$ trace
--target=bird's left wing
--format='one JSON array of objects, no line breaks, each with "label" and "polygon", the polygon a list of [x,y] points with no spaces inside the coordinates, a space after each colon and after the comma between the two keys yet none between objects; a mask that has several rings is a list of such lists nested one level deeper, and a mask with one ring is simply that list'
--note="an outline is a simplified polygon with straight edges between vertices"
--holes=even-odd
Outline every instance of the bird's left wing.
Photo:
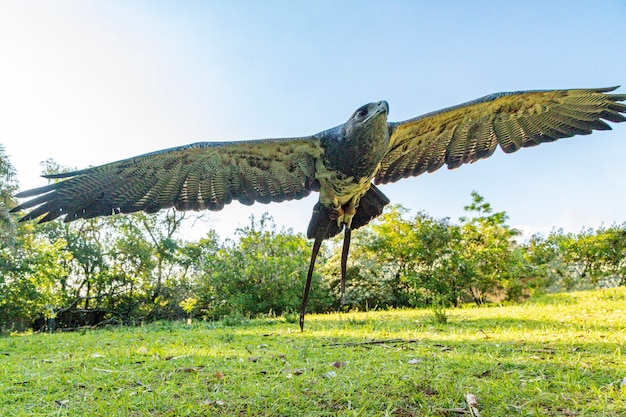
[{"label": "bird's left wing", "polygon": [[41,223],[64,215],[64,221],[140,211],[155,212],[163,208],[175,207],[181,210],[221,210],[224,205],[236,200],[244,204],[278,202],[286,200],[303,198],[316,188],[315,171],[315,161],[322,153],[317,136],[289,139],[273,139],[238,142],[204,142],[155,152],[104,165],[73,172],[45,176],[50,179],[59,180],[46,186],[22,192],[15,196],[22,198],[33,197],[14,208],[13,212],[33,208],[20,220],[39,219]]},{"label": "bird's left wing", "polygon": [[580,134],[588,134],[595,130],[606,130],[611,128],[602,119],[614,122],[625,122],[626,105],[619,102],[626,100],[626,94],[604,94],[618,87],[599,89],[551,90],[499,93],[398,123],[389,123],[390,139],[389,149],[384,157],[374,180],[376,184],[394,182],[400,179],[435,171],[445,164],[450,169],[491,156],[498,144],[507,154],[522,148]]}]

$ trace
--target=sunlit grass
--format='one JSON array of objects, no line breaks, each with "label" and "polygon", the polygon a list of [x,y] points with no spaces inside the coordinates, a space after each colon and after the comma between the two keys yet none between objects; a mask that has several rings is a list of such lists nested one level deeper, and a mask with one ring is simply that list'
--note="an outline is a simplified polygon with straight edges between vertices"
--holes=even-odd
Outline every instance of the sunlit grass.
[{"label": "sunlit grass", "polygon": [[118,328],[72,333],[14,335],[0,338],[0,416],[109,416],[297,415],[343,415],[446,416],[467,412],[464,394],[476,394],[482,416],[626,416],[626,355],[626,288],[548,296],[524,304],[448,310],[448,324],[439,324],[429,310],[379,311],[306,316],[305,333],[281,318],[259,319],[228,326],[221,323],[158,323],[136,328]]}]

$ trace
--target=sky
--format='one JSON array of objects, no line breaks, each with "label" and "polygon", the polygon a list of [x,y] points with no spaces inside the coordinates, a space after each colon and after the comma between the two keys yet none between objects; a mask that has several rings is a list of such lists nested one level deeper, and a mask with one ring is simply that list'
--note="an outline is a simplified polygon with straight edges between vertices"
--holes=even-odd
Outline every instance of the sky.
[{"label": "sky", "polygon": [[[344,123],[356,108],[370,101],[387,100],[390,106],[389,121],[400,121],[496,92],[535,89],[602,87],[626,84],[626,4],[623,0],[594,2],[578,1],[470,2],[382,1],[228,1],[29,1],[7,0],[0,2],[0,140],[17,172],[21,190],[45,185],[39,162],[50,159],[66,167],[82,168],[194,142],[306,136]],[[475,189],[498,211],[507,211],[510,225],[523,230],[525,236],[558,228],[571,232],[626,222],[626,122],[609,131],[562,140],[506,155],[499,150],[491,158],[453,170],[444,169],[381,187],[393,203],[457,221]],[[301,201],[246,207],[235,203],[209,216],[209,225],[188,226],[185,238],[195,239],[212,227],[224,238],[267,211],[279,227],[305,232],[317,193]]]}]

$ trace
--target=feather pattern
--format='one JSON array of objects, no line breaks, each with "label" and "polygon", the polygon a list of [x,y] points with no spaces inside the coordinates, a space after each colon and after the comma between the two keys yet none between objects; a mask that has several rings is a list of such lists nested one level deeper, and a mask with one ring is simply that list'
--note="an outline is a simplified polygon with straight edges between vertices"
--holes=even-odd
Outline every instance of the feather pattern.
[{"label": "feather pattern", "polygon": [[17,194],[17,197],[35,197],[17,206],[13,211],[33,208],[22,220],[39,219],[41,223],[64,215],[64,221],[140,211],[155,212],[163,208],[175,207],[182,210],[219,210],[232,201],[237,200],[244,204],[278,202],[286,200],[303,198],[309,194],[315,180],[315,162],[322,152],[318,141],[314,136],[290,139],[272,139],[242,142],[198,143],[151,153],[101,166],[78,171],[46,176],[53,180],[63,180],[49,185]]},{"label": "feather pattern", "polygon": [[[361,145],[351,137],[342,136],[350,122],[308,137],[237,142],[203,142],[151,153],[101,166],[73,172],[46,176],[52,180],[61,180],[42,187],[16,194],[21,198],[31,197],[12,210],[32,209],[21,220],[38,219],[43,222],[63,216],[65,221],[107,215],[140,211],[154,212],[171,206],[181,210],[220,210],[234,200],[244,204],[278,202],[306,197],[311,191],[321,191],[320,202],[327,205],[336,200],[342,204],[351,201],[358,215],[359,199],[366,192],[371,180],[376,184],[394,182],[404,178],[433,172],[445,165],[450,169],[491,156],[498,146],[506,153],[567,137],[590,134],[594,130],[607,130],[611,127],[603,121],[626,122],[625,94],[608,94],[616,87],[601,89],[545,90],[498,93],[401,122],[391,123],[385,121],[388,110],[386,102],[372,103],[357,110],[351,120],[369,106],[384,110],[382,132],[388,131],[390,137],[374,136],[365,143],[383,141],[385,147],[375,155],[369,155]],[[376,169],[357,178],[342,171],[357,154],[366,165]]]},{"label": "feather pattern", "polygon": [[375,184],[394,182],[400,179],[435,171],[445,164],[450,169],[491,156],[498,145],[508,154],[521,148],[572,136],[588,134],[595,130],[607,130],[611,128],[602,119],[614,122],[625,122],[626,105],[620,102],[626,100],[626,94],[604,94],[618,87],[597,89],[555,90],[524,91],[492,94],[476,100],[401,122],[389,123],[390,146],[374,179]]}]

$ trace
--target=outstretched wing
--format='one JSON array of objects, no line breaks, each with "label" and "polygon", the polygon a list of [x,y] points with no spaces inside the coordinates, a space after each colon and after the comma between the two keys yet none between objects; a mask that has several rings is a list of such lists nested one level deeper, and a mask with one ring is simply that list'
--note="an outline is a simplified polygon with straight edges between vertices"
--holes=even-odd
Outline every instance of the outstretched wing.
[{"label": "outstretched wing", "polygon": [[181,210],[221,210],[224,205],[236,200],[244,204],[277,202],[306,197],[315,187],[315,162],[321,153],[318,139],[313,137],[290,139],[273,139],[242,142],[200,143],[164,150],[100,166],[73,172],[45,176],[50,179],[63,179],[58,182],[17,194],[20,198],[35,197],[15,207],[12,211],[34,208],[20,220],[29,220],[41,217],[40,222],[46,222],[63,215],[66,222],[82,218],[140,211],[155,212],[164,208],[175,207]]},{"label": "outstretched wing", "polygon": [[626,105],[620,102],[626,100],[626,94],[604,94],[618,87],[599,89],[555,90],[513,92],[492,94],[476,100],[401,122],[389,123],[390,145],[375,178],[375,184],[394,182],[400,179],[435,171],[445,164],[450,169],[491,156],[499,144],[505,153],[515,152],[522,147],[528,147],[579,134],[590,134],[594,129],[601,130],[612,129],[602,119],[614,122],[625,122]]}]

